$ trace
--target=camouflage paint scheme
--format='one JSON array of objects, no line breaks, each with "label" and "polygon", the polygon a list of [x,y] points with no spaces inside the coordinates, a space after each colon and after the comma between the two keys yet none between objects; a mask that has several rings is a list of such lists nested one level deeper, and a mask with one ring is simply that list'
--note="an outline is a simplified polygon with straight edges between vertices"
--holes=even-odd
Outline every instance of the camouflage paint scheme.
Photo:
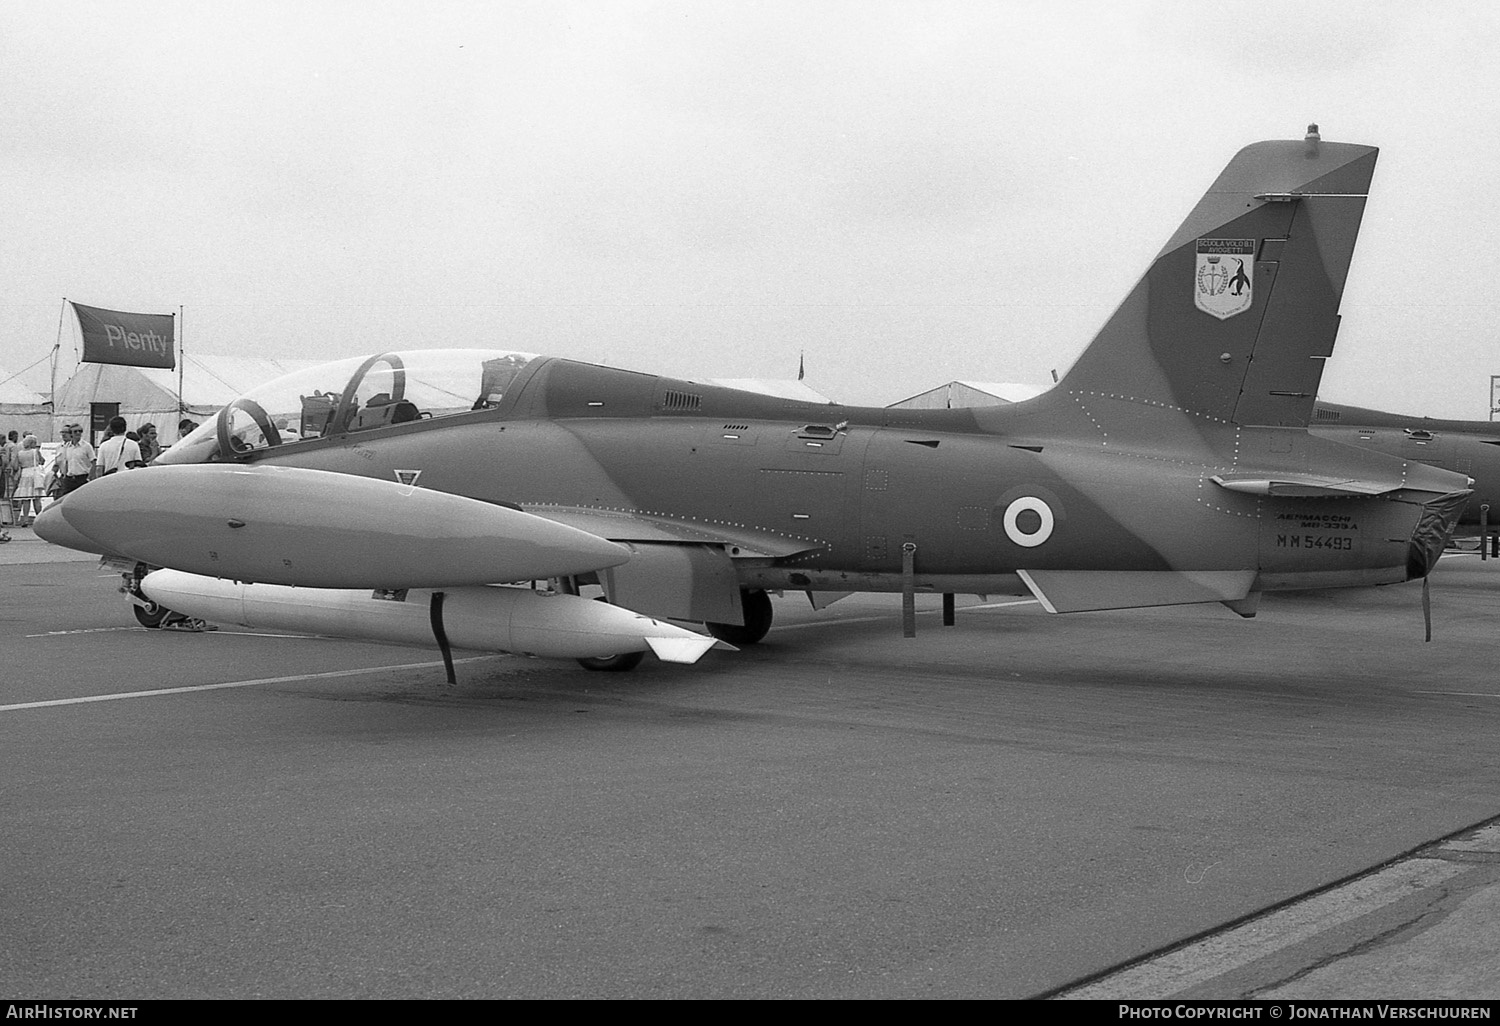
[{"label": "camouflage paint scheme", "polygon": [[[1307,431],[1324,360],[1332,353],[1341,297],[1377,154],[1370,146],[1324,143],[1312,133],[1306,140],[1255,143],[1237,154],[1059,385],[1035,399],[1009,406],[950,410],[901,410],[806,403],[560,359],[527,362],[495,407],[291,442],[248,438],[249,449],[211,456],[226,466],[277,464],[329,472],[329,515],[339,510],[338,474],[391,480],[420,467],[420,486],[514,508],[628,546],[629,561],[596,572],[611,601],[645,614],[730,624],[742,623],[742,598],[763,590],[1033,593],[1053,612],[1216,601],[1249,616],[1261,591],[1396,583],[1427,574],[1466,498],[1466,476],[1355,447]],[[197,534],[176,538],[182,568],[202,573],[192,554],[218,542]],[[155,513],[170,531],[172,502],[165,492]],[[180,445],[160,462],[183,462],[197,449]],[[1223,252],[1238,262],[1234,279],[1213,257]],[[290,575],[268,583],[316,585]]]}]

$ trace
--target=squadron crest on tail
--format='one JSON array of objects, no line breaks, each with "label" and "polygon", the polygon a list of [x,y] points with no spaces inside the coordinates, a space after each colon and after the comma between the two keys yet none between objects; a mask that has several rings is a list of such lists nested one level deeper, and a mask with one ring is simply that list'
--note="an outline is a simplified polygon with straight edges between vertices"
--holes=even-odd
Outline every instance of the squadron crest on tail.
[{"label": "squadron crest on tail", "polygon": [[1253,299],[1253,265],[1257,239],[1198,239],[1194,291],[1195,304],[1197,308],[1221,320],[1243,313],[1251,307]]}]

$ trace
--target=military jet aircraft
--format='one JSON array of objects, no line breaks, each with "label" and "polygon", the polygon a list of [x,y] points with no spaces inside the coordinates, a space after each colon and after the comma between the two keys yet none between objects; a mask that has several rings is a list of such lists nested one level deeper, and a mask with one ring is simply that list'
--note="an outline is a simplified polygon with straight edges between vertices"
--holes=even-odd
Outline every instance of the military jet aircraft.
[{"label": "military jet aircraft", "polygon": [[1383,453],[1405,460],[1452,470],[1471,477],[1473,493],[1458,522],[1461,534],[1464,528],[1477,528],[1484,514],[1491,529],[1500,521],[1500,424],[1486,421],[1447,420],[1391,413],[1318,401],[1309,430],[1318,436]]},{"label": "military jet aircraft", "polygon": [[[1322,142],[1314,129],[1302,140],[1255,143],[1235,156],[1059,384],[1035,399],[1002,407],[944,410],[865,408],[795,401],[694,382],[511,351],[386,352],[291,375],[237,399],[145,470],[116,474],[75,491],[36,522],[43,538],[164,568],[137,577],[142,620],[164,606],[195,616],[318,632],[572,657],[601,670],[631,666],[648,647],[663,658],[693,662],[720,639],[736,646],[760,641],[772,623],[768,591],[1032,594],[1052,613],[1217,601],[1248,617],[1265,591],[1387,584],[1426,577],[1469,495],[1467,476],[1339,443],[1307,431],[1376,160],[1375,147]],[[292,441],[274,426],[281,418],[299,426]],[[706,637],[669,621],[705,623]],[[599,585],[606,603],[577,594]]]}]

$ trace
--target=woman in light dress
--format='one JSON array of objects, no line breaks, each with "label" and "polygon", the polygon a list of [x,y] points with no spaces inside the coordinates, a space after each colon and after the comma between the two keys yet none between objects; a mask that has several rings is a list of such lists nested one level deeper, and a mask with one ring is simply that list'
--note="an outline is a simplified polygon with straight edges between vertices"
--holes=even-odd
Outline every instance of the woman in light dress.
[{"label": "woman in light dress", "polygon": [[20,474],[13,498],[14,510],[18,526],[29,526],[42,509],[41,503],[45,495],[45,456],[40,449],[37,436],[27,435],[23,440],[18,456]]}]

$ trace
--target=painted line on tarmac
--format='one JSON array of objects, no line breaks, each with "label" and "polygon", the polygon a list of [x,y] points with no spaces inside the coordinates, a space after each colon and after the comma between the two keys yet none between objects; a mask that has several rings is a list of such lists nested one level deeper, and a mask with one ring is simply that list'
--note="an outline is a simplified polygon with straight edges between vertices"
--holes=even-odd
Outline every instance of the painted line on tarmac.
[{"label": "painted line on tarmac", "polygon": [[290,634],[249,631],[228,631],[220,629],[213,632],[204,632],[225,636],[264,637],[262,638],[285,639],[320,640],[330,641],[345,640],[358,640],[356,639],[341,639],[330,636],[307,634]]},{"label": "painted line on tarmac", "polygon": [[1477,697],[1500,698],[1500,693],[1467,692],[1449,691],[1418,691],[1413,693],[1422,694],[1467,697]]},{"label": "painted line on tarmac", "polygon": [[[0,712],[6,712],[30,709],[189,693],[263,685],[342,677],[388,671],[442,667],[444,662],[440,660],[409,664],[401,664],[335,671],[160,689],[1,705]],[[487,655],[453,660],[455,665],[470,663],[495,657]]]},{"label": "painted line on tarmac", "polygon": [[1408,859],[1215,935],[1056,995],[1060,999],[1156,1000],[1168,998],[1433,886],[1472,869],[1472,865],[1431,858]]},{"label": "painted line on tarmac", "polygon": [[[899,618],[898,613],[872,616],[830,619],[776,627],[774,629],[777,633],[794,630],[866,622],[888,621]],[[1038,604],[1039,600],[1033,598],[1006,602],[990,603],[959,607],[957,612],[962,613],[967,611],[989,609],[1032,604]],[[921,616],[942,613],[941,609],[917,610],[916,615]]]},{"label": "painted line on tarmac", "polygon": [[51,631],[37,634],[25,635],[28,639],[99,633],[145,631],[147,628],[136,626],[110,626],[104,627]]},{"label": "painted line on tarmac", "polygon": [[[280,639],[343,640],[320,635],[271,633],[248,631],[228,631],[217,628],[211,631],[184,632],[167,630],[162,633],[197,633],[227,636],[261,637]],[[115,632],[145,632],[151,629],[140,626],[109,626],[104,627],[76,629],[46,632],[23,636],[29,639]]]}]

